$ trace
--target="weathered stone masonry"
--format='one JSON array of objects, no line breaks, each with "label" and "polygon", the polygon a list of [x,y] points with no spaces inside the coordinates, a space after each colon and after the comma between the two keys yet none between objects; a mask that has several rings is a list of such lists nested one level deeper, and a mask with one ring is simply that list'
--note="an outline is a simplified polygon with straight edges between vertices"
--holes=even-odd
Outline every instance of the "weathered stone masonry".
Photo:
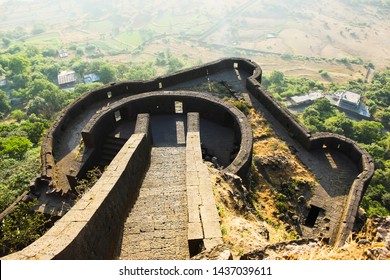
[{"label": "weathered stone masonry", "polygon": [[[125,109],[125,104],[134,96],[145,93],[145,101],[148,95],[155,97],[149,100],[162,99],[169,95],[159,91],[168,86],[201,77],[206,77],[221,70],[235,68],[252,74],[246,81],[247,90],[269,110],[274,116],[301,145],[309,151],[325,147],[339,150],[356,163],[360,173],[351,186],[342,219],[337,231],[330,239],[336,245],[342,245],[351,231],[361,199],[373,175],[374,167],[372,160],[368,153],[355,142],[339,135],[327,133],[313,134],[300,124],[292,114],[260,86],[262,72],[260,67],[252,61],[238,58],[229,58],[210,63],[145,82],[128,82],[108,85],[97,90],[88,92],[68,106],[50,128],[43,142],[41,151],[42,167],[41,175],[36,181],[36,185],[48,184],[61,193],[61,186],[57,185],[57,178],[62,170],[57,170],[53,147],[66,131],[68,124],[88,108],[90,104],[107,100],[114,102],[120,100],[116,105],[125,118],[135,118],[134,114],[147,113]],[[99,182],[44,236],[21,252],[5,257],[5,259],[29,259],[33,258],[46,259],[82,258],[89,259],[112,258],[114,253],[113,237],[118,235],[118,226],[121,222],[129,198],[139,183],[150,158],[150,135],[145,131],[147,116],[143,115],[144,123],[136,126],[136,132],[124,146],[129,148],[121,150]],[[241,146],[237,158],[224,170],[244,176],[250,172],[252,145],[251,132],[242,120],[233,113],[229,115],[237,126],[237,134],[241,141]],[[113,122],[111,107],[105,112],[97,114],[84,129],[83,136],[86,145],[92,147],[101,145],[99,136],[105,133],[106,121]],[[211,104],[218,107],[217,102],[201,95],[193,100],[199,101],[198,105]],[[125,182],[132,182],[134,187],[120,188]],[[104,228],[105,232],[96,236],[96,229]],[[173,100],[180,99],[181,93],[174,93]],[[197,112],[190,105],[185,112]],[[182,98],[193,98],[184,92]],[[207,110],[203,110],[202,117],[207,117]],[[171,102],[168,110],[173,110]],[[106,225],[110,220],[110,226]]]}]

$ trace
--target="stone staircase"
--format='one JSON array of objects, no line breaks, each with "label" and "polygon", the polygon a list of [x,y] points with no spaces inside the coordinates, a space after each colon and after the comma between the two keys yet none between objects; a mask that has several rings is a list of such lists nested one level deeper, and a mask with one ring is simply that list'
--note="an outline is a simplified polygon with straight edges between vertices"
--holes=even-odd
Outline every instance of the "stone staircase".
[{"label": "stone staircase", "polygon": [[187,213],[185,163],[185,147],[153,147],[151,154],[151,161],[149,169],[146,174],[138,195],[124,224],[123,233],[119,255],[118,259],[147,260],[184,260],[189,258],[189,252],[187,238]]},{"label": "stone staircase", "polygon": [[103,146],[102,156],[101,157],[99,165],[102,166],[100,167],[108,166],[116,155],[121,149],[124,145],[128,139],[112,137],[107,137],[107,138]]}]

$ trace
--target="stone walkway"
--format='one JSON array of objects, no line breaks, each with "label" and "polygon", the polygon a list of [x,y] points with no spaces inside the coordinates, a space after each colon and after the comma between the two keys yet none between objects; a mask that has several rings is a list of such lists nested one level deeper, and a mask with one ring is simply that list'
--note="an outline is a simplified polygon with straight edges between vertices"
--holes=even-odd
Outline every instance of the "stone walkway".
[{"label": "stone walkway", "polygon": [[[162,132],[155,129],[153,134],[158,146],[152,148],[151,159],[151,163],[139,192],[139,194],[130,210],[128,217],[124,225],[123,234],[119,255],[119,259],[144,260],[184,260],[189,258],[189,252],[187,234],[187,199],[185,179],[186,181],[186,149],[183,143],[183,121],[177,118],[172,120],[166,119],[165,121],[174,121],[175,125],[169,125],[175,130],[177,138],[170,146],[168,145],[171,139],[158,133]],[[152,119],[152,130],[154,124],[160,124],[165,118],[161,118],[157,121]],[[163,133],[169,133],[168,129]]]}]

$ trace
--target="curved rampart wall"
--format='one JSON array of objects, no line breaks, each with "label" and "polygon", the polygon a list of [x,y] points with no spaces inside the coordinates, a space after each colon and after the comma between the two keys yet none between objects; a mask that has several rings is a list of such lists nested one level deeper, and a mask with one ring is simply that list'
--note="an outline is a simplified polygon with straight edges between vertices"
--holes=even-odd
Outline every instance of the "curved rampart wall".
[{"label": "curved rampart wall", "polygon": [[46,180],[53,184],[56,180],[55,155],[53,155],[53,149],[54,139],[60,138],[63,133],[66,133],[66,129],[70,122],[79,117],[81,113],[88,109],[91,104],[106,101],[115,101],[125,96],[134,95],[141,93],[161,90],[166,87],[175,85],[187,81],[206,76],[219,71],[233,67],[236,63],[238,68],[251,72],[255,70],[261,74],[261,68],[257,66],[258,68],[254,67],[249,61],[238,58],[230,58],[228,59],[223,59],[186,70],[180,71],[170,75],[162,76],[150,81],[141,81],[114,83],[110,84],[98,89],[87,92],[73,102],[65,108],[57,119],[53,123],[45,137],[42,144],[41,155],[41,178]]},{"label": "curved rampart wall", "polygon": [[[160,77],[154,80],[146,82],[130,82],[113,84],[87,93],[74,102],[63,111],[61,115],[53,125],[49,131],[43,142],[42,149],[42,177],[50,180],[54,176],[55,164],[52,152],[53,138],[60,137],[61,133],[65,130],[68,122],[79,115],[79,113],[86,109],[91,102],[103,101],[104,99],[108,99],[108,92],[110,92],[111,98],[116,99],[128,95],[132,95],[144,92],[160,90],[165,87],[211,74],[220,70],[236,67],[252,74],[246,81],[247,88],[274,116],[302,146],[309,150],[321,147],[321,142],[326,143],[328,147],[333,147],[340,144],[340,150],[350,157],[352,161],[359,162],[358,166],[360,173],[353,184],[349,193],[347,207],[349,214],[345,214],[345,218],[338,234],[338,243],[342,244],[345,236],[350,233],[350,225],[354,221],[356,214],[356,205],[360,202],[365,191],[372,177],[374,170],[374,166],[371,158],[367,152],[358,146],[358,144],[348,139],[332,134],[327,134],[313,135],[285,108],[274,98],[269,94],[263,90],[260,84],[262,71],[260,67],[255,63],[249,60],[234,58],[229,58],[206,64],[186,70],[178,72],[172,75]],[[241,157],[237,157],[239,162]],[[240,162],[239,164],[249,164]]]},{"label": "curved rampart wall", "polygon": [[355,179],[349,191],[347,199],[346,208],[344,209],[338,230],[331,238],[330,242],[337,246],[341,246],[344,244],[353,228],[356,216],[358,212],[359,206],[365,192],[374,173],[374,163],[368,152],[358,145],[355,141],[340,135],[329,133],[317,133],[311,138],[309,149],[331,148],[332,149],[341,151],[355,163],[360,173]]},{"label": "curved rampart wall", "polygon": [[145,115],[140,115],[137,121],[138,125],[138,133],[133,134],[120,151],[95,185],[59,220],[55,224],[49,231],[36,241],[21,251],[4,257],[4,259],[114,259],[122,225],[132,197],[136,194],[150,161],[151,144],[148,135],[148,127],[149,117]]},{"label": "curved rampart wall", "polygon": [[156,92],[144,93],[133,96],[126,97],[112,104],[104,110],[95,114],[87,124],[82,132],[82,135],[85,145],[89,147],[98,147],[102,144],[101,141],[113,126],[115,122],[115,112],[119,111],[123,119],[128,119],[133,120],[135,116],[141,113],[147,113],[151,115],[158,114],[175,114],[175,101],[182,102],[183,113],[198,112],[202,118],[208,119],[221,125],[229,127],[235,128],[236,140],[240,145],[240,149],[236,157],[230,165],[224,171],[238,174],[245,177],[250,170],[250,166],[252,155],[252,148],[253,144],[251,127],[247,121],[245,115],[233,105],[220,99],[214,97],[207,94],[187,91],[169,92],[160,91]]}]

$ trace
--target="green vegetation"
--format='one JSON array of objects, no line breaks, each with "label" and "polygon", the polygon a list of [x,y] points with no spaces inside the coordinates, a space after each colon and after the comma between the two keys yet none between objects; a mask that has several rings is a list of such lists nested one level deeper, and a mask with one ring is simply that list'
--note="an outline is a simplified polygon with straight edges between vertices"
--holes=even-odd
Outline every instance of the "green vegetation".
[{"label": "green vegetation", "polygon": [[155,62],[157,66],[163,66],[167,68],[167,73],[169,73],[174,72],[183,68],[184,64],[179,58],[172,56],[172,55],[168,49],[166,52],[159,52],[157,53],[156,62]]},{"label": "green vegetation", "polygon": [[323,83],[310,79],[303,78],[287,77],[280,71],[274,71],[268,76],[263,77],[262,84],[270,92],[279,100],[282,100],[288,97],[292,97],[292,96],[305,94],[313,90],[320,90],[324,89]]},{"label": "green vegetation", "polygon": [[76,186],[76,190],[79,197],[80,197],[86,192],[98,181],[102,174],[102,172],[99,167],[95,167],[87,172],[86,177],[85,179],[82,179],[78,181],[78,185]]},{"label": "green vegetation", "polygon": [[246,115],[248,115],[250,111],[249,107],[248,106],[244,101],[238,100],[231,100],[231,103],[235,106],[242,112]]},{"label": "green vegetation", "polygon": [[330,80],[330,77],[327,71],[321,70],[319,72],[322,78],[327,79],[325,80]]},{"label": "green vegetation", "polygon": [[[302,78],[287,78],[280,72],[272,72],[269,76],[265,78],[263,83],[274,96],[279,99],[307,93],[311,90],[318,89],[330,92],[334,92],[347,89],[358,92],[363,93],[363,100],[368,106],[374,120],[370,121],[365,120],[359,121],[355,121],[347,118],[345,114],[340,112],[326,99],[316,100],[313,105],[307,107],[299,116],[302,122],[309,129],[314,132],[326,131],[344,135],[358,142],[371,154],[375,161],[376,171],[363,199],[362,206],[369,215],[375,214],[380,215],[390,215],[389,201],[390,197],[390,133],[383,130],[389,128],[390,112],[390,70],[386,70],[381,72],[376,72],[371,83],[368,83],[360,79],[356,81],[351,81],[346,85],[339,85],[332,83],[326,88],[324,85],[312,82]],[[278,207],[283,208],[284,204],[279,202]],[[297,87],[302,84],[302,88]]]},{"label": "green vegetation", "polygon": [[2,221],[0,235],[0,254],[1,256],[16,252],[22,249],[41,236],[45,232],[48,225],[50,223],[50,219],[43,214],[33,211],[32,209],[36,204],[35,200],[31,202],[19,204],[13,212]]}]

